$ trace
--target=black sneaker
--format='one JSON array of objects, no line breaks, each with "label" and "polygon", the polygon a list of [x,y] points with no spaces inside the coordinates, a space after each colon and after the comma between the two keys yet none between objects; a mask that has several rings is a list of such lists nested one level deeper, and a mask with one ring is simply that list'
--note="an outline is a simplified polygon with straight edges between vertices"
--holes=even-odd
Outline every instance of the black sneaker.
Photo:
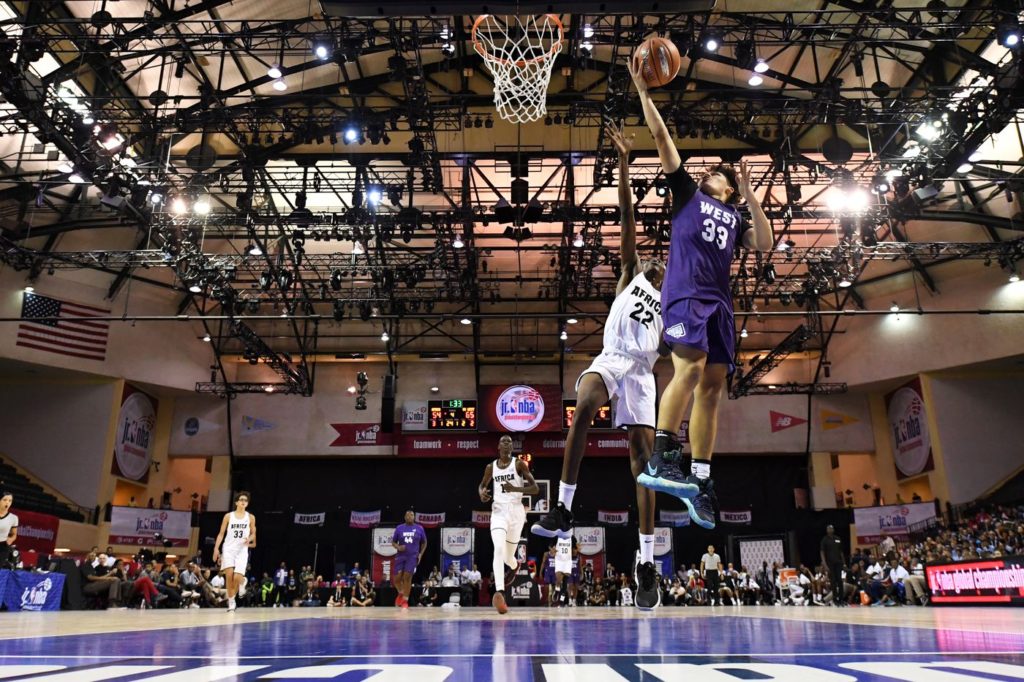
[{"label": "black sneaker", "polygon": [[543,537],[549,537],[570,538],[572,535],[572,513],[560,502],[537,522],[532,525],[531,530],[532,533]]},{"label": "black sneaker", "polygon": [[520,567],[520,563],[517,558],[516,566],[513,568],[509,568],[506,564],[505,571],[505,588],[510,591],[513,585]]},{"label": "black sneaker", "polygon": [[698,493],[690,499],[682,499],[687,507],[691,520],[697,525],[706,530],[714,529],[716,524],[716,517],[719,509],[716,495],[714,491],[713,481],[709,478],[705,479],[699,479],[691,474],[686,480],[698,487]]},{"label": "black sneaker", "polygon": [[640,555],[637,551],[634,567],[634,580],[637,586],[636,596],[634,602],[639,609],[646,610],[651,610],[659,606],[661,602],[661,598],[657,571],[652,562],[640,563]]},{"label": "black sneaker", "polygon": [[699,486],[681,471],[679,464],[682,454],[677,450],[671,452],[655,453],[648,462],[644,470],[637,478],[637,483],[647,488],[676,496],[685,501],[697,495],[700,491]]}]

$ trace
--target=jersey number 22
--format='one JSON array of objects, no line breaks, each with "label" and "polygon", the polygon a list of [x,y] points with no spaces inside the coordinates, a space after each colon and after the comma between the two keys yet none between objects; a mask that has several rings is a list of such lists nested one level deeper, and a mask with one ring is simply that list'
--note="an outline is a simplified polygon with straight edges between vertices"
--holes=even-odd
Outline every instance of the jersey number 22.
[{"label": "jersey number 22", "polygon": [[654,319],[654,315],[650,310],[646,308],[642,302],[636,302],[634,310],[628,317],[635,320],[647,328]]}]

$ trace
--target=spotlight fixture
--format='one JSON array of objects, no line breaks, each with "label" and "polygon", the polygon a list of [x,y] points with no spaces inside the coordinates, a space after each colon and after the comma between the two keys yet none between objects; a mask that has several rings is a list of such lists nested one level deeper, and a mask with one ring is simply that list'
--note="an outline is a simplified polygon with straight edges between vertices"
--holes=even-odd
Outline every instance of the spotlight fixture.
[{"label": "spotlight fixture", "polygon": [[841,275],[840,279],[838,282],[838,286],[841,288],[849,288],[852,284],[852,282],[848,276],[844,274],[845,275]]},{"label": "spotlight fixture", "polygon": [[572,325],[577,324],[579,319],[570,317],[566,321],[567,324]]},{"label": "spotlight fixture", "polygon": [[206,215],[210,213],[211,207],[208,197],[202,197],[197,200],[193,206],[194,212],[198,215]]},{"label": "spotlight fixture", "polygon": [[353,124],[349,124],[344,130],[344,139],[346,143],[352,143],[358,140],[360,133],[359,128]]},{"label": "spotlight fixture", "polygon": [[755,73],[750,76],[748,80],[748,85],[755,87],[759,86],[763,84],[764,80],[759,74]]},{"label": "spotlight fixture", "polygon": [[576,248],[582,248],[585,244],[583,236],[581,231],[581,233],[576,233],[573,242],[573,246]]},{"label": "spotlight fixture", "polygon": [[361,255],[365,254],[365,249],[360,241],[354,241],[351,253],[354,255]]},{"label": "spotlight fixture", "polygon": [[437,393],[441,390],[440,389],[438,386],[431,386],[430,388],[430,392],[433,393]]},{"label": "spotlight fixture", "polygon": [[456,234],[452,242],[452,247],[456,249],[462,249],[465,245],[465,244],[462,238],[459,234]]},{"label": "spotlight fixture", "polygon": [[202,341],[209,343],[212,341],[212,337],[209,333],[205,333],[203,337],[202,336]]},{"label": "spotlight fixture", "polygon": [[971,153],[968,157],[968,162],[974,163],[978,162],[982,157],[980,150],[976,150],[975,152]]},{"label": "spotlight fixture", "polygon": [[287,89],[287,85],[283,79],[278,79],[273,82],[273,88],[279,92],[283,91]]},{"label": "spotlight fixture", "polygon": [[741,329],[740,336],[742,338],[748,338],[748,332],[746,328],[745,327]]},{"label": "spotlight fixture", "polygon": [[568,337],[567,331],[563,328],[560,333],[559,337],[561,341],[565,341],[569,338]]},{"label": "spotlight fixture", "polygon": [[35,289],[33,285],[29,284],[24,287],[24,291],[27,293],[33,293]]},{"label": "spotlight fixture", "polygon": [[390,337],[386,330],[381,335],[381,341],[387,343],[390,339]]},{"label": "spotlight fixture", "polygon": [[69,181],[76,184],[84,184],[88,182],[87,177],[82,173],[78,171],[73,171],[69,176]]},{"label": "spotlight fixture", "polygon": [[589,23],[585,23],[582,28],[582,35],[584,39],[591,39],[594,35],[594,31],[593,26]]},{"label": "spotlight fixture", "polygon": [[715,34],[709,34],[705,36],[703,43],[704,48],[709,52],[716,52],[721,45],[720,39]]},{"label": "spotlight fixture", "polygon": [[460,321],[462,325],[467,325],[467,326],[472,324],[472,320],[471,319],[467,317],[463,317]]},{"label": "spotlight fixture", "polygon": [[365,389],[368,384],[368,377],[367,372],[361,371],[357,373],[357,383],[361,389]]},{"label": "spotlight fixture", "polygon": [[319,38],[314,41],[313,52],[318,59],[325,60],[329,59],[331,54],[330,43],[325,39]]},{"label": "spotlight fixture", "polygon": [[356,401],[355,410],[367,410],[367,404],[365,396],[359,395],[361,396],[357,396]]},{"label": "spotlight fixture", "polygon": [[964,174],[970,172],[973,168],[973,164],[968,162],[960,164],[957,168],[957,173]]},{"label": "spotlight fixture", "polygon": [[259,256],[263,255],[263,251],[257,244],[253,243],[246,246],[245,249],[245,254],[253,256]]},{"label": "spotlight fixture", "polygon": [[1000,44],[1007,48],[1015,48],[1020,44],[1021,34],[1021,28],[1019,22],[1014,19],[1010,19],[1002,22],[997,25],[997,37]]},{"label": "spotlight fixture", "polygon": [[282,78],[283,74],[282,66],[279,64],[274,64],[269,67],[267,71],[267,76],[272,79],[278,79]]},{"label": "spotlight fixture", "polygon": [[898,313],[901,309],[895,301],[891,303],[890,310],[893,313]]},{"label": "spotlight fixture", "polygon": [[274,388],[273,386],[269,385],[264,388],[265,392],[269,393],[273,393],[275,389]]},{"label": "spotlight fixture", "polygon": [[201,285],[197,283],[192,283],[188,288],[189,292],[196,294],[201,293],[203,289]]},{"label": "spotlight fixture", "polygon": [[377,186],[370,186],[367,191],[366,195],[368,204],[372,206],[377,206],[383,198],[383,192],[381,188]]},{"label": "spotlight fixture", "polygon": [[769,69],[769,64],[763,57],[758,57],[753,69],[756,73],[761,74],[766,73]]}]

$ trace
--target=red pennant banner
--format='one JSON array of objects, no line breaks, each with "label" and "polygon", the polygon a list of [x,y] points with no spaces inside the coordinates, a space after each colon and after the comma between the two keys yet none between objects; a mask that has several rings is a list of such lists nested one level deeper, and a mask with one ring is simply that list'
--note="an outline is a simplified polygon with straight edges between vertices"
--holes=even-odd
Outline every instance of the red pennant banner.
[{"label": "red pennant banner", "polygon": [[774,433],[801,425],[807,423],[807,420],[801,418],[770,410],[770,422],[772,434]]}]

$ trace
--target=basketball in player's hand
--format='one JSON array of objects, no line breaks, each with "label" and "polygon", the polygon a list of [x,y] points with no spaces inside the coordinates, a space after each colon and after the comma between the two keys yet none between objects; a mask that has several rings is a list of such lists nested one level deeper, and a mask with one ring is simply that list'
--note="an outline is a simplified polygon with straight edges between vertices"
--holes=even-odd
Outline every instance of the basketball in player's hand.
[{"label": "basketball in player's hand", "polygon": [[649,87],[655,87],[665,85],[674,79],[680,70],[681,58],[677,48],[671,40],[661,37],[653,37],[644,41],[633,54],[634,70],[638,70]]}]

